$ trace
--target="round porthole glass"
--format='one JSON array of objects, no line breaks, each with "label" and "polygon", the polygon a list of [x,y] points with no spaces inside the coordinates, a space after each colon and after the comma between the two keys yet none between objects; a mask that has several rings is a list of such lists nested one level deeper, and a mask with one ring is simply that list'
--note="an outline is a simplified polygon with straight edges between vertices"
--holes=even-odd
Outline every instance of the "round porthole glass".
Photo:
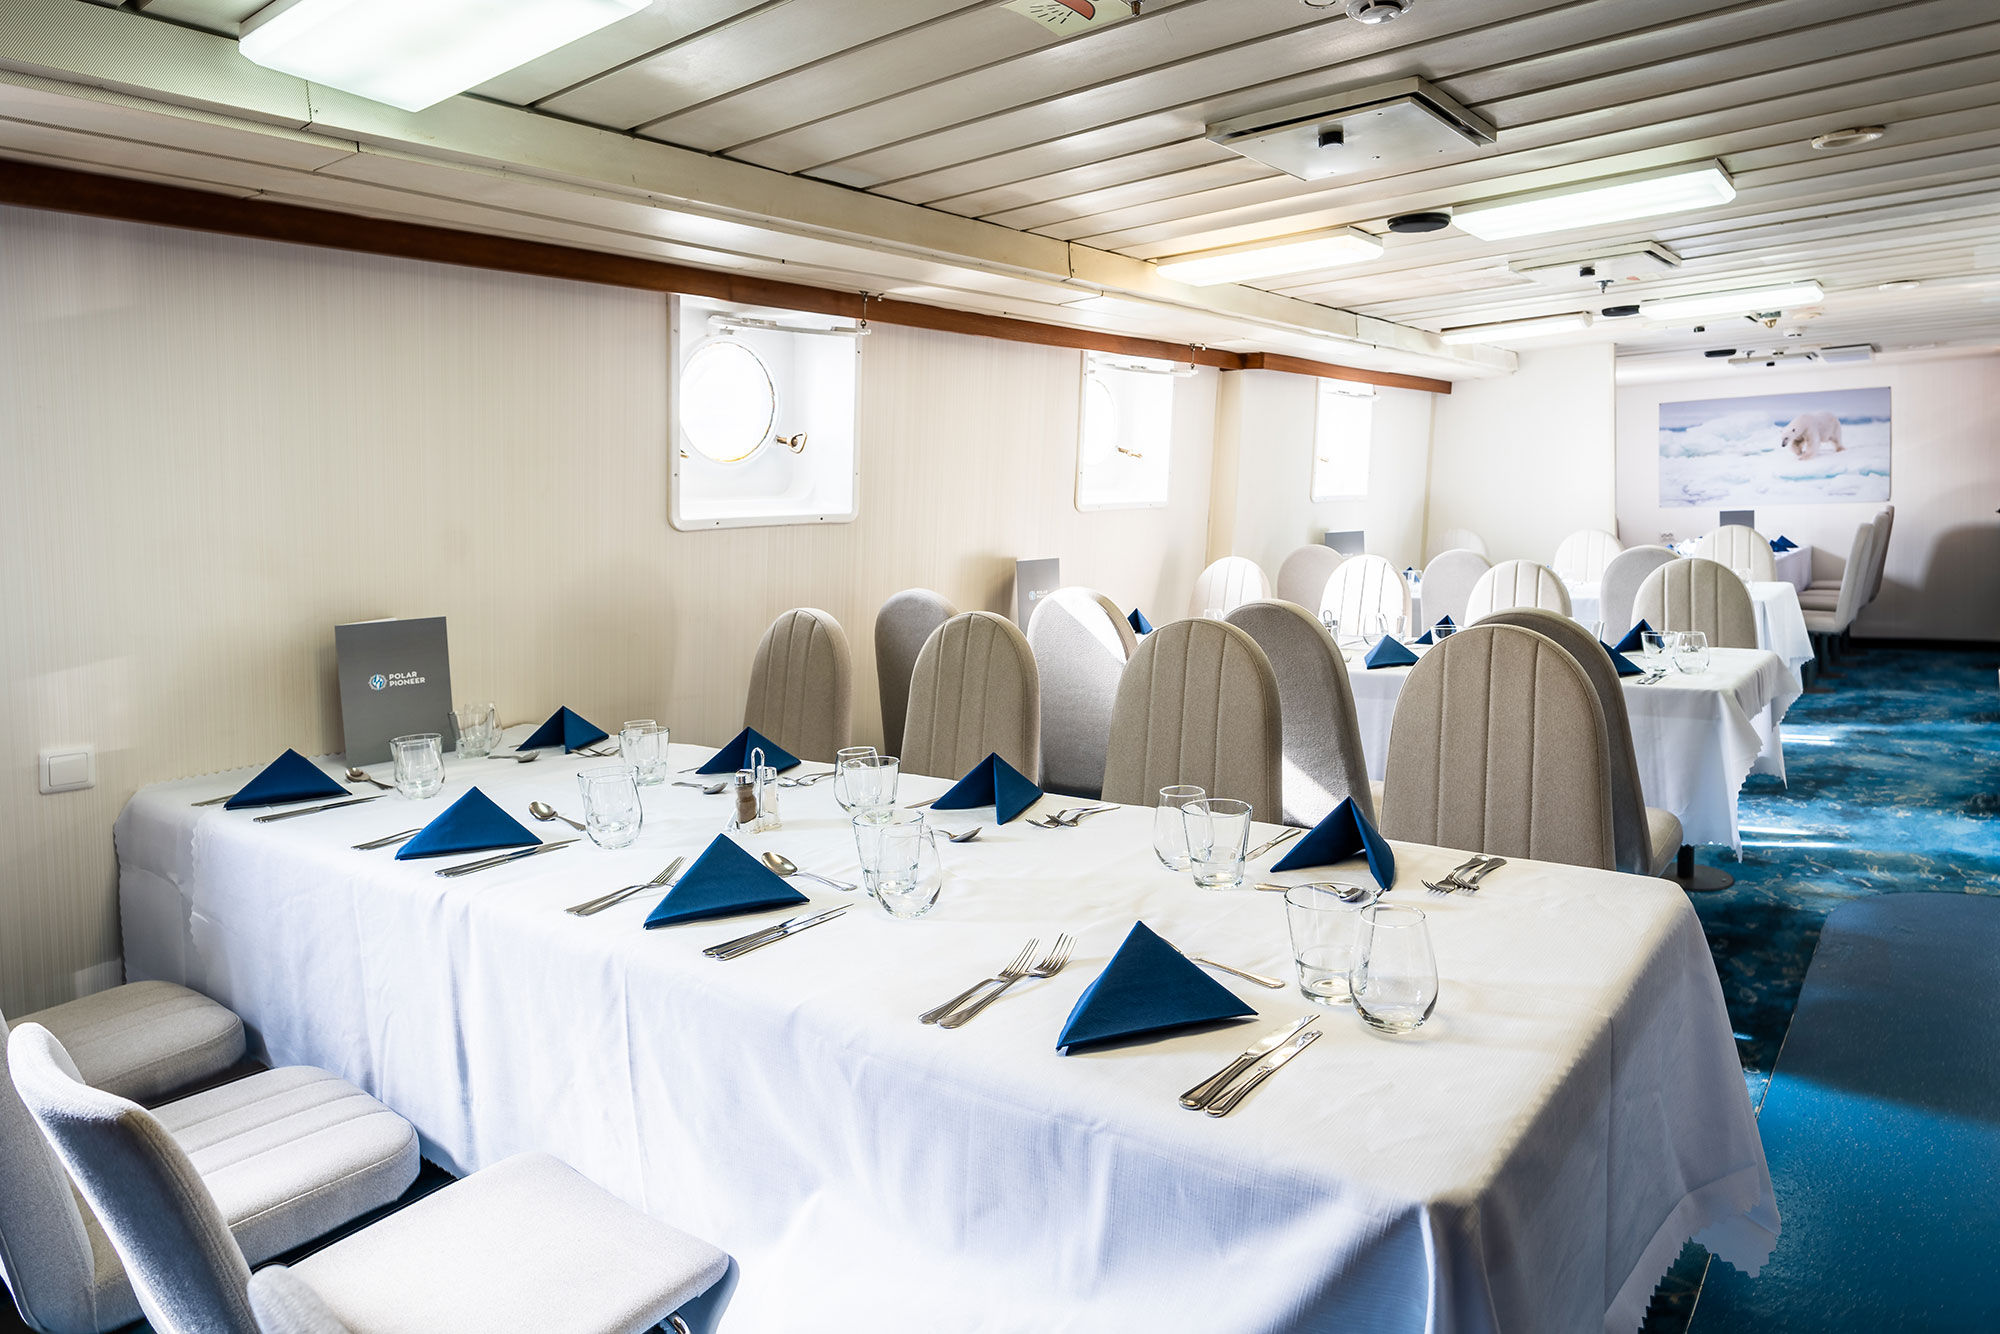
[{"label": "round porthole glass", "polygon": [[1117,451],[1119,418],[1117,402],[1110,388],[1101,377],[1094,374],[1085,377],[1082,435],[1084,457],[1088,463],[1100,463],[1113,457]]},{"label": "round porthole glass", "polygon": [[776,392],[767,367],[753,350],[729,336],[708,339],[693,350],[682,367],[680,425],[686,442],[703,457],[722,464],[740,463],[752,457],[769,439],[775,422]]}]

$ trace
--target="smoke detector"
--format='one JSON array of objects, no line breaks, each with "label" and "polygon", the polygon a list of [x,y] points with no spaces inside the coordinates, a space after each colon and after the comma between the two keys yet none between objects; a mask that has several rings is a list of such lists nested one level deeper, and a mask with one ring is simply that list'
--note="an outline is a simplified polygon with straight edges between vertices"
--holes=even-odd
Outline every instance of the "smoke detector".
[{"label": "smoke detector", "polygon": [[1345,0],[1344,10],[1350,18],[1367,25],[1375,25],[1389,22],[1405,14],[1414,5],[1414,0]]}]

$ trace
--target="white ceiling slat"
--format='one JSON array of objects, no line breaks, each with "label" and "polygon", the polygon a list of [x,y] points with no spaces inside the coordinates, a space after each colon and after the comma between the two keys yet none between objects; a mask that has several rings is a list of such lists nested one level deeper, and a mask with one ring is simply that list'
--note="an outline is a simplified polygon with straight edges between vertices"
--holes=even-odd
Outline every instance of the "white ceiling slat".
[{"label": "white ceiling slat", "polygon": [[231,36],[235,35],[241,22],[268,4],[271,0],[142,0],[138,7],[149,16],[172,20]]},{"label": "white ceiling slat", "polygon": [[1028,207],[1047,200],[1133,182],[1223,160],[1244,160],[1203,138],[1186,139],[1139,152],[1109,157],[1062,171],[926,202],[929,206],[969,216],[989,217],[1004,211]]},{"label": "white ceiling slat", "polygon": [[773,8],[787,0],[654,0],[648,8],[500,76],[472,90],[478,94],[515,105],[530,105],[636,60],[652,56],[669,47],[758,10]]},{"label": "white ceiling slat", "polygon": [[1074,195],[1055,201],[983,216],[985,220],[1001,225],[1056,234],[1052,224],[1074,217],[1107,214],[1208,191],[1267,180],[1276,175],[1272,168],[1231,154],[1227,159]]}]

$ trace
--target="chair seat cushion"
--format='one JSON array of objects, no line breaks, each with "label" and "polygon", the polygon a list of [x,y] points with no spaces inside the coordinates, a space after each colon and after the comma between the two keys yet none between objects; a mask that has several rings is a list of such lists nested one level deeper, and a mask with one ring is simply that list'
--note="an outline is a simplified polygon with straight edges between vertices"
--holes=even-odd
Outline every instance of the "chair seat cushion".
[{"label": "chair seat cushion", "polygon": [[1831,590],[1821,590],[1813,589],[1799,594],[1798,598],[1802,609],[1834,610],[1837,606],[1839,593],[1838,588]]},{"label": "chair seat cushion", "polygon": [[415,1180],[421,1162],[417,1138],[412,1125],[357,1087],[325,1071],[304,1066],[265,1071],[162,1106],[153,1113],[192,1158],[252,1265],[279,1254],[398,1199]]},{"label": "chair seat cushion", "polygon": [[118,986],[26,1016],[17,1022],[34,1022],[48,1029],[68,1051],[84,1081],[97,1088],[142,1103],[154,1102],[167,1092],[219,1075],[241,1059],[246,1048],[242,1022],[232,1011],[184,987],[160,980]]},{"label": "chair seat cushion", "polygon": [[433,1334],[438,1330],[535,1331],[539,1334],[642,1334],[719,1280],[727,1269],[727,1255],[707,1243],[637,1212],[546,1154],[523,1154],[486,1168],[297,1263],[291,1269],[313,1289],[340,1323],[373,1334]]},{"label": "chair seat cushion", "polygon": [[1647,823],[1652,876],[1663,875],[1674,863],[1683,839],[1683,827],[1676,815],[1666,809],[1647,807],[1645,811]]},{"label": "chair seat cushion", "polygon": [[1839,622],[1835,612],[1812,609],[1804,611],[1804,619],[1809,633],[1822,634],[1837,634],[1846,627]]}]

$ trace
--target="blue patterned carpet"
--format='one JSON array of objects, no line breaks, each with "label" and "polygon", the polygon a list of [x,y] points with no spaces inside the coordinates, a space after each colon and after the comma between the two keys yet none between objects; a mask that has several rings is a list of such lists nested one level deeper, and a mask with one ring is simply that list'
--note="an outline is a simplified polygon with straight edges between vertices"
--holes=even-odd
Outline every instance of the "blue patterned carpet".
[{"label": "blue patterned carpet", "polygon": [[[1691,896],[1714,954],[1752,1099],[1760,1103],[1826,916],[1850,900],[1893,892],[2000,894],[2000,648],[1970,651],[1881,648],[1858,651],[1837,666],[1840,676],[1823,678],[1824,693],[1808,693],[1793,705],[1783,725],[1788,783],[1756,776],[1746,784],[1739,806],[1744,848],[1740,864],[1721,849],[1705,849],[1699,858],[1736,876],[1732,889]],[[1659,1290],[1645,1326],[1647,1334],[1675,1334],[1685,1328],[1708,1256],[1691,1244]]]}]

